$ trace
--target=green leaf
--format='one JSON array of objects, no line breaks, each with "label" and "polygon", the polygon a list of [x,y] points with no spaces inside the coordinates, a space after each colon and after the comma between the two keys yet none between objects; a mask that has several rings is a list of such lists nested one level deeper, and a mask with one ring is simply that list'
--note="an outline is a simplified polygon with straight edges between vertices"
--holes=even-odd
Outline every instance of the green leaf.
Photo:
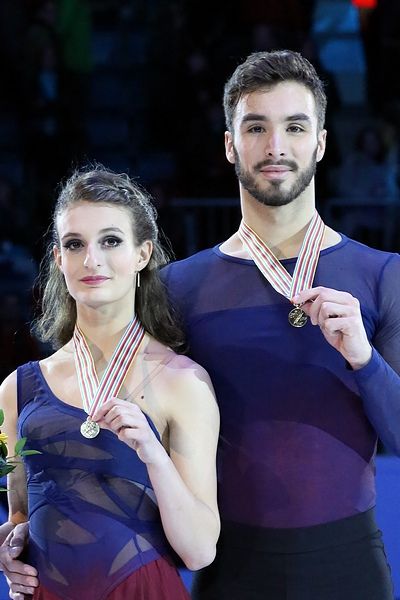
[{"label": "green leaf", "polygon": [[32,455],[43,454],[39,451],[35,450],[24,450],[20,452],[20,456],[27,456]]},{"label": "green leaf", "polygon": [[4,421],[4,412],[1,408],[0,410],[0,426],[3,425]]},{"label": "green leaf", "polygon": [[0,441],[0,458],[2,459],[6,459],[8,455],[8,449],[6,445],[3,441]]},{"label": "green leaf", "polygon": [[23,449],[26,443],[26,437],[22,437],[24,438],[19,439],[15,445],[14,451],[16,455],[20,453]]},{"label": "green leaf", "polygon": [[16,465],[13,465],[9,463],[8,463],[5,465],[0,466],[0,476],[2,477],[12,472],[16,467]]}]

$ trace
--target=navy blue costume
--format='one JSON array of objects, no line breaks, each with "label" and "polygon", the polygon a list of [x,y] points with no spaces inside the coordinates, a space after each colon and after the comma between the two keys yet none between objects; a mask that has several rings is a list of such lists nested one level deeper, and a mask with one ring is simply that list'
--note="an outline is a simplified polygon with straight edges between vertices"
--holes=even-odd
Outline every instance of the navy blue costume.
[{"label": "navy blue costume", "polygon": [[[378,435],[389,449],[400,455],[400,256],[371,249],[343,236],[341,242],[321,252],[313,285],[349,292],[360,301],[363,320],[373,351],[372,359],[364,368],[352,372],[343,358],[325,339],[320,329],[309,322],[301,329],[291,327],[287,318],[292,305],[267,282],[252,261],[228,256],[215,247],[168,266],[162,272],[172,300],[179,307],[189,340],[191,357],[209,372],[214,385],[221,414],[221,429],[218,460],[219,502],[222,520],[222,532],[219,559],[224,551],[224,534],[237,524],[237,551],[240,555],[240,540],[257,531],[271,539],[270,530],[287,532],[340,523],[349,518],[368,515],[375,504],[374,460]],[[386,561],[380,545],[384,564],[378,569],[382,576],[382,588],[374,596],[325,594],[322,589],[304,598],[358,600],[390,598]],[[239,594],[236,598],[303,598],[283,591],[280,597],[265,587],[264,596]],[[296,258],[281,261],[292,275]],[[220,599],[226,596],[211,593],[197,596]],[[218,561],[211,569],[218,580]],[[229,539],[229,545],[236,544],[234,532]]]}]

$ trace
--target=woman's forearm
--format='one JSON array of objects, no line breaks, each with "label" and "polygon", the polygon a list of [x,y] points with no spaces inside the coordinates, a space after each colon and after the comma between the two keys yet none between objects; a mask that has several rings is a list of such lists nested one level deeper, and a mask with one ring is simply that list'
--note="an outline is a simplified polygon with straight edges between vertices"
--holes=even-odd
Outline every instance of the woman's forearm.
[{"label": "woman's forearm", "polygon": [[164,530],[168,541],[189,569],[197,570],[211,563],[215,557],[216,545],[220,529],[219,518],[209,506],[199,499],[189,490],[169,456],[165,453],[165,458],[157,463],[152,463],[147,465],[149,475],[158,503]]}]

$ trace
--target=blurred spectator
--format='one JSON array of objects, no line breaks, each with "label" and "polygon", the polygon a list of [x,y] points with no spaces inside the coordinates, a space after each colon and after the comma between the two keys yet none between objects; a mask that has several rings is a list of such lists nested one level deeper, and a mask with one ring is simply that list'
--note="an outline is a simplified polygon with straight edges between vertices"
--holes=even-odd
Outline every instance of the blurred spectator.
[{"label": "blurred spectator", "polygon": [[334,172],[335,178],[334,184],[336,197],[327,202],[328,218],[332,223],[335,217],[337,221],[337,228],[346,234],[376,247],[391,251],[395,249],[398,235],[397,226],[399,215],[399,206],[398,171],[396,158],[397,150],[394,140],[392,130],[379,124],[369,124],[362,129],[356,137],[354,149],[339,168]]},{"label": "blurred spectator", "polygon": [[375,202],[381,200],[385,202],[395,201],[399,196],[398,183],[398,177],[395,146],[393,144],[393,136],[382,127],[378,125],[367,125],[357,134],[354,151],[350,153],[340,168],[336,171],[336,191],[337,195],[348,198],[364,198],[367,204],[369,198]]},{"label": "blurred spectator", "polygon": [[47,219],[52,190],[56,182],[60,180],[63,173],[64,158],[60,108],[60,50],[55,26],[56,16],[56,8],[54,0],[40,0],[33,5],[22,51],[20,72],[23,103],[22,120],[24,140],[25,166],[27,181],[36,215],[39,221]]},{"label": "blurred spectator", "polygon": [[91,10],[88,0],[58,0],[55,23],[60,52],[60,95],[62,114],[63,138],[66,145],[66,152],[70,160],[80,159],[85,153],[87,149],[85,122],[87,116],[88,102],[89,79],[92,69],[91,44]]},{"label": "blurred spectator", "polygon": [[24,297],[17,293],[9,292],[2,293],[2,302],[0,306],[0,378],[2,380],[12,371],[16,368],[22,358],[26,361],[42,358],[42,353],[37,342],[30,334],[29,324],[31,317],[27,300],[28,296]]},{"label": "blurred spectator", "polygon": [[396,75],[400,68],[400,0],[379,0],[369,6],[359,6],[361,28],[367,62],[368,84],[368,98],[372,107],[377,113],[397,120],[396,124],[400,131],[400,83]]},{"label": "blurred spectator", "polygon": [[0,242],[7,239],[15,243],[30,243],[29,227],[32,216],[24,205],[22,201],[21,193],[11,181],[6,176],[0,176],[0,212],[1,216],[0,223]]},{"label": "blurred spectator", "polygon": [[287,48],[297,51],[302,51],[308,40],[310,32],[312,15],[316,0],[304,0],[300,2],[296,0],[241,0],[240,4],[243,22],[249,25],[252,50],[256,51],[269,50],[280,48]]},{"label": "blurred spectator", "polygon": [[22,42],[26,28],[26,20],[27,16],[26,5],[26,0],[1,0],[0,5],[0,70],[2,78],[2,82],[0,94],[0,108],[14,109],[20,105],[21,99],[19,84],[19,75],[17,67],[21,58],[20,54]]}]

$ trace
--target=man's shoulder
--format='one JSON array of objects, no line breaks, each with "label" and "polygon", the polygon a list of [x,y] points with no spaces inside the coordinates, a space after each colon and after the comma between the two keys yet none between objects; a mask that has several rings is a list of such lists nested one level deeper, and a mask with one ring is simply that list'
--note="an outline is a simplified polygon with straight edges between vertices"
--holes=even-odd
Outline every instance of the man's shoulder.
[{"label": "man's shoulder", "polygon": [[177,260],[171,262],[162,269],[162,272],[167,271],[172,268],[175,270],[183,270],[186,268],[192,268],[197,265],[201,265],[207,263],[215,259],[215,247],[211,247],[200,251],[183,259]]},{"label": "man's shoulder", "polygon": [[[400,255],[395,252],[378,249],[343,235],[342,234],[343,241],[339,246],[342,251],[350,261],[349,266],[353,267],[357,265],[357,261],[366,268],[381,268],[388,264],[400,265]],[[344,260],[342,256],[340,260]]]},{"label": "man's shoulder", "polygon": [[207,271],[212,263],[218,260],[218,258],[215,252],[215,248],[208,248],[186,258],[180,260],[174,261],[163,267],[160,273],[163,281],[169,287],[174,284],[183,284],[198,280],[202,273],[207,272]]}]

